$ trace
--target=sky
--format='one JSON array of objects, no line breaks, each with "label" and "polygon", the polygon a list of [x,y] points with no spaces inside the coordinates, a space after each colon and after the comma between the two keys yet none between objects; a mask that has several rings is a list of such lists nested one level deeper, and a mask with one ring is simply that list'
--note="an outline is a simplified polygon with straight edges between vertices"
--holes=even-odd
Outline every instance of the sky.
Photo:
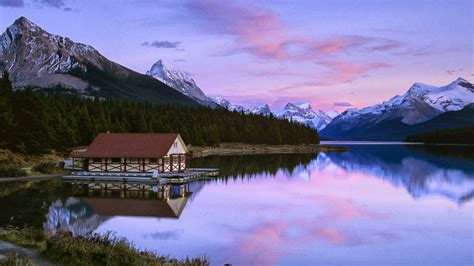
[{"label": "sky", "polygon": [[415,81],[438,86],[446,85],[460,76],[472,82],[474,78],[474,0],[334,0],[330,1],[308,0],[227,1],[223,0],[82,0],[0,0],[0,27],[2,33],[19,16],[24,16],[49,32],[70,38],[74,41],[91,45],[108,58],[140,73],[146,73],[159,58],[178,69],[191,73],[199,87],[209,96],[221,96],[235,103],[249,107],[266,103],[274,110],[280,110],[287,102],[308,100],[314,109],[343,111],[348,108],[359,108],[379,103],[396,95],[405,93]]}]

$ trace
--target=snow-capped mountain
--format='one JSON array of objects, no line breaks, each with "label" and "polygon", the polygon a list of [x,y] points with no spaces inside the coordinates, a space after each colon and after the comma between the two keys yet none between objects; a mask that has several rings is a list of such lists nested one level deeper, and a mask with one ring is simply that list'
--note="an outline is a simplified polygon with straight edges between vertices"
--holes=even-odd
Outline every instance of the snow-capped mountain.
[{"label": "snow-capped mountain", "polygon": [[296,122],[307,125],[313,128],[320,130],[324,129],[330,122],[336,113],[337,112],[331,112],[332,117],[325,112],[321,110],[313,110],[309,102],[305,101],[298,101],[300,102],[287,103],[283,110],[275,114],[277,117],[284,118]]},{"label": "snow-capped mountain", "polygon": [[263,104],[265,105],[256,106],[250,109],[249,112],[253,114],[257,114],[266,116],[270,116],[272,113],[270,108],[268,104]]},{"label": "snow-capped mountain", "polygon": [[263,115],[268,116],[272,114],[276,117],[289,120],[296,123],[304,124],[322,131],[333,118],[339,115],[338,111],[333,111],[325,112],[321,110],[313,110],[309,102],[305,101],[299,101],[291,103],[287,103],[281,111],[276,112],[272,112],[268,104],[253,107],[249,109],[242,106],[233,104],[227,100],[221,97],[216,97],[212,100],[222,107],[230,111],[234,111]]},{"label": "snow-capped mountain", "polygon": [[375,131],[374,127],[387,124],[385,128],[388,133],[400,130],[400,125],[404,127],[417,125],[431,120],[447,112],[453,112],[461,110],[474,102],[474,85],[463,78],[459,78],[446,86],[438,87],[427,85],[420,83],[414,83],[411,87],[405,94],[396,96],[380,104],[360,109],[350,109],[337,116],[320,134],[330,138],[338,138],[343,137],[352,139],[367,136],[370,131]]},{"label": "snow-capped mountain", "polygon": [[249,109],[239,105],[233,104],[229,101],[221,97],[215,97],[211,99],[218,105],[230,111],[232,111],[243,112],[247,114],[249,113]]},{"label": "snow-capped mountain", "polygon": [[332,111],[327,111],[325,112],[327,116],[331,118],[332,119],[333,119],[337,116],[341,114],[342,113],[336,110],[330,110]]},{"label": "snow-capped mountain", "polygon": [[156,62],[146,74],[151,76],[157,79],[187,96],[192,98],[201,103],[207,105],[215,106],[214,102],[208,97],[204,93],[196,84],[196,83],[190,74],[173,67],[168,64],[165,64],[161,59]]},{"label": "snow-capped mountain", "polygon": [[131,70],[106,58],[90,45],[74,42],[69,38],[49,33],[24,17],[20,17],[0,35],[0,71],[7,70],[15,88],[29,86],[39,89],[55,89],[59,88],[83,95],[120,98],[138,100],[146,100],[158,103],[179,103],[191,105],[197,105],[195,101],[177,92],[161,82]]},{"label": "snow-capped mountain", "polygon": [[83,90],[88,86],[84,82],[60,75],[60,73],[65,73],[75,70],[82,72],[87,70],[87,63],[99,68],[103,68],[103,63],[108,63],[105,58],[98,53],[93,47],[84,44],[72,42],[69,38],[65,38],[60,36],[48,33],[41,28],[24,17],[20,17],[10,26],[6,30],[0,37],[0,68],[7,69],[10,73],[10,77],[14,84],[30,81],[34,79],[33,83],[42,83],[36,81],[51,74],[59,74],[51,79],[64,78],[67,83],[76,81],[79,89]]}]

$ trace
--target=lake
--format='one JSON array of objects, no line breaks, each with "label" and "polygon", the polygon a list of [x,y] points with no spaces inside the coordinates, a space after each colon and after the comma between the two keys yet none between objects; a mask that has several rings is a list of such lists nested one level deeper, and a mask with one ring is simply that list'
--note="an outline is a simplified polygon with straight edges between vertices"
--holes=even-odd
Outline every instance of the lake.
[{"label": "lake", "polygon": [[213,265],[228,263],[238,265],[474,265],[474,147],[406,145],[359,145],[344,143],[349,149],[345,152],[309,154],[219,156],[193,159],[193,166],[221,168],[221,178],[191,183],[184,186],[170,186],[157,189],[157,193],[132,193],[112,194],[102,191],[93,191],[58,181],[18,183],[0,183],[0,226],[25,224],[42,228],[51,233],[66,230],[78,235],[94,232],[99,233],[112,232],[133,242],[137,247],[176,257],[208,255]]}]

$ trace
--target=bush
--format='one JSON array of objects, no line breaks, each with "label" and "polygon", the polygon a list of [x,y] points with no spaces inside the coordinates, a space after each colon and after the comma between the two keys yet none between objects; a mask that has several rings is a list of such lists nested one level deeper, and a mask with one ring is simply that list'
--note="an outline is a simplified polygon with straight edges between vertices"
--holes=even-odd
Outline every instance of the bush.
[{"label": "bush", "polygon": [[0,261],[0,266],[34,266],[34,263],[27,257],[23,255],[20,255],[16,253],[10,253],[6,255],[4,259]]},{"label": "bush", "polygon": [[0,177],[15,177],[22,176],[26,175],[26,171],[22,170],[22,165],[25,163],[20,158],[16,157],[13,153],[8,150],[2,150],[4,151],[0,151]]},{"label": "bush", "polygon": [[101,236],[96,234],[84,237],[58,236],[49,237],[46,242],[47,244],[46,250],[43,254],[47,258],[53,262],[70,265],[210,265],[206,258],[202,258],[188,259],[181,261],[163,256],[159,256],[151,252],[145,251],[140,251],[124,238],[120,238],[107,234]]},{"label": "bush", "polygon": [[82,237],[74,237],[66,233],[50,236],[38,229],[26,228],[21,230],[14,230],[0,231],[0,239],[14,243],[18,245],[34,248],[40,252],[41,256],[55,264],[64,265],[165,265],[174,266],[209,265],[209,261],[206,257],[188,258],[181,260],[173,259],[166,256],[161,256],[152,252],[144,251],[139,251],[134,245],[123,238],[119,238],[110,234],[100,235],[96,234]]},{"label": "bush", "polygon": [[58,165],[56,162],[42,162],[32,168],[33,171],[45,174],[51,174],[60,172],[62,170]]}]

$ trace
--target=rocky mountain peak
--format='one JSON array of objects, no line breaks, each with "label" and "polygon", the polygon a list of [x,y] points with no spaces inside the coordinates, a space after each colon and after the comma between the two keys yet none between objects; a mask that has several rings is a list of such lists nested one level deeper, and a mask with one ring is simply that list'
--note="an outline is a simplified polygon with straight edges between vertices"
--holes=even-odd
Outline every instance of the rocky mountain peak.
[{"label": "rocky mountain peak", "polygon": [[403,124],[411,126],[428,121],[447,112],[459,111],[463,109],[474,102],[474,88],[473,84],[463,78],[459,78],[445,86],[437,87],[418,82],[413,84],[406,93],[400,96],[396,96],[382,103],[360,109],[350,109],[335,118],[322,133],[323,136],[332,138],[336,137],[350,137],[350,132],[356,132],[362,136],[370,132],[364,131],[370,128],[391,121],[399,121]]},{"label": "rocky mountain peak", "polygon": [[268,104],[266,104],[262,105],[253,107],[250,111],[250,113],[263,115],[266,116],[270,116],[268,115],[272,114],[271,110]]},{"label": "rocky mountain peak", "polygon": [[16,26],[22,29],[22,30],[29,31],[33,30],[34,31],[38,29],[42,29],[41,30],[43,29],[25,17],[23,16],[20,17],[14,21],[14,23],[10,26]]},{"label": "rocky mountain peak", "polygon": [[189,73],[185,72],[174,67],[166,63],[161,59],[159,59],[153,64],[151,68],[146,74],[164,83],[187,96],[192,98],[200,103],[208,106],[215,107],[215,103],[208,97],[204,93],[197,85],[196,83]]},{"label": "rocky mountain peak", "polygon": [[[152,79],[129,69],[106,58],[91,46],[72,41],[71,39],[50,33],[24,17],[19,17],[0,36],[0,71],[7,70],[13,83],[14,88],[31,87],[38,89],[45,89],[64,90],[86,96],[102,96],[122,98],[147,99],[157,102],[173,102],[196,104],[196,102],[176,92],[161,82]],[[150,88],[158,88],[156,92],[150,93]]]}]

